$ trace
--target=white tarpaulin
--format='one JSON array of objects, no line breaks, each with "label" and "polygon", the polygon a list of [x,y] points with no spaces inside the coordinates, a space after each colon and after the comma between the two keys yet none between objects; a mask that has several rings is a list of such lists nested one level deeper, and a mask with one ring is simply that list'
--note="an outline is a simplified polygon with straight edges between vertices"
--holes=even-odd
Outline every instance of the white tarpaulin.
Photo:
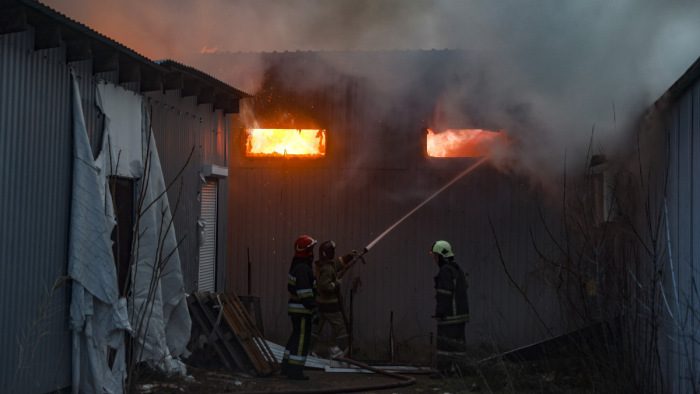
[{"label": "white tarpaulin", "polygon": [[144,164],[142,157],[144,143],[142,130],[143,126],[142,115],[143,102],[142,97],[133,92],[100,81],[97,90],[97,106],[105,113],[103,143],[98,161],[103,160],[102,165],[106,175],[115,175],[134,179],[141,178]]},{"label": "white tarpaulin", "polygon": [[[190,335],[191,324],[177,246],[177,241],[161,166],[149,120],[142,97],[121,87],[102,82],[97,85],[97,104],[105,116],[105,131],[103,137],[103,147],[97,161],[102,163],[105,175],[120,175],[121,163],[116,169],[116,173],[108,173],[114,170],[115,156],[128,157],[129,173],[140,176],[136,218],[134,264],[131,269],[132,298],[129,302],[130,323],[135,333],[139,358],[169,373],[186,373],[185,367],[177,358],[184,352]],[[110,141],[119,141],[122,150],[115,150]],[[123,149],[136,149],[137,145],[139,150],[125,155]]]},{"label": "white tarpaulin", "polygon": [[[74,392],[109,393],[122,393],[126,371],[124,355],[124,332],[130,330],[125,299],[119,299],[116,269],[112,252],[110,235],[115,222],[105,214],[103,187],[104,179],[94,161],[87,134],[77,82],[72,74],[74,151],[73,156],[73,188],[69,242],[69,254],[68,273],[73,280],[70,314],[71,329],[73,333],[73,373],[72,384]],[[117,351],[117,356],[111,368],[108,364],[109,347]]]},{"label": "white tarpaulin", "polygon": [[[176,358],[183,354],[190,335],[191,322],[187,305],[175,233],[158,155],[142,97],[120,87],[100,82],[97,88],[97,103],[105,116],[103,146],[97,159],[93,160],[84,120],[77,82],[73,79],[74,136],[75,141],[73,187],[70,239],[69,274],[74,280],[71,308],[71,327],[74,338],[73,388],[75,392],[122,392],[126,376],[124,344],[124,332],[132,332],[140,360],[169,373],[186,374],[185,366]],[[136,217],[134,261],[131,271],[131,294],[129,299],[120,298],[110,236],[115,223],[115,218],[107,181],[110,174],[138,180],[137,200],[141,202]],[[110,348],[116,350],[116,358],[110,369],[107,362]]]}]

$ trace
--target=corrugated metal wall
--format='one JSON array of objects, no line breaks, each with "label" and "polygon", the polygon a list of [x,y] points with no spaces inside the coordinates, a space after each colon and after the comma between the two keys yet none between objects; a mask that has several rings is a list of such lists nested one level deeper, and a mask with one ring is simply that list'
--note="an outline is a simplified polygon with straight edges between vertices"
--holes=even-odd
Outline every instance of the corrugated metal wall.
[{"label": "corrugated metal wall", "polygon": [[[163,167],[164,178],[166,185],[176,180],[167,194],[172,207],[179,203],[174,214],[177,238],[182,240],[179,249],[186,289],[189,292],[197,289],[199,245],[199,236],[197,222],[200,212],[201,198],[200,193],[205,180],[202,171],[203,164],[211,164],[228,168],[228,130],[230,130],[230,118],[219,111],[212,111],[211,105],[197,105],[196,97],[180,98],[179,91],[168,91],[164,93],[148,93],[147,109],[151,116],[155,139]],[[217,278],[217,286],[222,289],[224,284],[226,237],[222,235],[218,240],[218,246],[221,251],[217,259],[217,271],[223,275]],[[222,178],[217,196],[219,217],[224,219],[227,214],[228,193],[227,180]],[[225,234],[226,228],[226,220],[220,220],[218,234]],[[181,173],[181,180],[176,179]]]},{"label": "corrugated metal wall", "polygon": [[[523,286],[557,333],[559,321],[555,294],[536,273],[536,259],[529,230],[541,236],[535,201],[530,199],[528,186],[514,179],[509,179],[486,167],[481,167],[465,177],[408,218],[378,242],[366,257],[367,265],[359,265],[344,279],[346,292],[356,278],[362,283],[354,297],[355,337],[367,346],[387,350],[390,316],[393,311],[396,341],[412,349],[428,346],[430,333],[436,330],[430,316],[434,311],[433,277],[437,270],[428,251],[435,239],[447,239],[452,244],[458,261],[469,275],[469,291],[472,321],[467,331],[470,344],[494,341],[505,349],[518,347],[546,338],[546,334],[534,319],[530,307],[510,283],[501,263],[488,220],[493,221],[509,273]],[[307,233],[320,240],[333,239],[338,242],[340,253],[364,247],[446,182],[445,173],[453,175],[456,171],[424,170],[364,170],[353,175],[354,169],[270,169],[238,168],[232,181],[231,244],[233,254],[229,274],[230,289],[240,294],[247,293],[247,255],[251,261],[251,294],[261,296],[266,334],[276,341],[283,341],[289,330],[286,314],[286,271],[292,255],[292,244],[299,235]],[[325,191],[318,185],[330,185]]]},{"label": "corrugated metal wall", "polygon": [[[286,275],[293,252],[292,244],[299,235],[308,234],[320,240],[333,239],[338,243],[338,254],[365,247],[421,202],[475,162],[476,159],[441,160],[424,158],[421,137],[423,121],[437,87],[418,85],[408,90],[416,93],[415,107],[397,108],[396,117],[378,120],[373,112],[371,88],[336,74],[328,67],[305,72],[315,80],[332,81],[310,94],[286,91],[282,82],[269,91],[276,96],[291,95],[289,111],[316,107],[320,127],[328,129],[328,156],[317,160],[242,158],[243,129],[235,125],[231,144],[230,227],[228,290],[241,294],[260,295],[266,337],[284,344],[291,329],[286,312]],[[433,277],[438,271],[428,251],[431,244],[441,238],[452,243],[458,261],[469,275],[471,320],[466,333],[470,345],[498,346],[501,351],[533,343],[569,329],[557,297],[540,265],[532,243],[549,244],[537,211],[541,200],[524,179],[506,176],[483,164],[447,189],[383,237],[366,256],[368,264],[356,266],[344,280],[345,299],[353,302],[355,344],[374,357],[388,357],[391,314],[398,354],[426,353],[431,333],[435,333]],[[509,280],[509,275],[519,284],[544,320],[549,332],[537,319],[531,306]],[[498,238],[503,259],[502,265],[496,242]],[[410,55],[398,53],[400,62]],[[359,289],[351,298],[351,287]],[[305,73],[288,73],[297,78]],[[267,91],[259,96],[268,101]]]},{"label": "corrugated metal wall", "polygon": [[70,382],[70,339],[67,318],[70,287],[60,282],[67,269],[68,226],[71,190],[72,146],[70,75],[63,48],[34,52],[32,32],[0,35],[0,153],[0,287],[2,316],[0,320],[0,347],[3,351],[0,370],[0,391],[45,392],[67,386]]},{"label": "corrugated metal wall", "polygon": [[700,82],[696,79],[688,89],[674,100],[667,113],[670,119],[668,126],[669,148],[669,164],[667,201],[668,213],[668,227],[670,238],[670,249],[669,258],[664,266],[664,288],[668,301],[669,314],[664,313],[664,331],[662,361],[665,366],[669,392],[692,392],[697,391],[700,378],[700,343],[698,339],[700,324],[698,313],[700,306],[700,296],[697,285],[697,276],[700,263]]}]

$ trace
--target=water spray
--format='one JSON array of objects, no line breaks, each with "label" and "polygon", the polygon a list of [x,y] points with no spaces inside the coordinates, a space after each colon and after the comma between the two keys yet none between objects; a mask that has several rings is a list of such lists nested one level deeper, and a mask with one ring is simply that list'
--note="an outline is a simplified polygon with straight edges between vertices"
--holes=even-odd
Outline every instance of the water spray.
[{"label": "water spray", "polygon": [[463,171],[442,187],[422,202],[388,228],[365,247],[362,251],[357,253],[350,262],[347,263],[338,273],[337,277],[340,278],[358,261],[365,263],[363,256],[365,254],[378,242],[407,218],[446,189],[464,176],[469,173],[482,164],[488,159],[488,157],[484,157]]},{"label": "water spray", "polygon": [[424,205],[430,201],[458,180],[485,162],[489,157],[484,157],[463,171],[454,178],[440,189],[434,193],[422,202],[400,219],[388,228],[364,248],[363,254],[370,250],[370,249],[386,235],[401,223],[407,218],[414,213]]}]

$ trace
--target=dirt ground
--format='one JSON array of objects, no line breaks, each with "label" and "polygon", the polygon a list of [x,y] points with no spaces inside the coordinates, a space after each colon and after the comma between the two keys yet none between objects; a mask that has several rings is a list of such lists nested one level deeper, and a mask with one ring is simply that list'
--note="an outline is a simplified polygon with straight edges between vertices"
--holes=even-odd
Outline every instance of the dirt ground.
[{"label": "dirt ground", "polygon": [[341,373],[307,369],[304,373],[311,378],[307,381],[292,381],[278,373],[267,377],[259,377],[237,372],[233,372],[221,369],[201,369],[188,366],[188,374],[194,379],[168,378],[155,375],[143,376],[136,385],[132,393],[299,393],[326,392],[395,393],[460,393],[481,391],[478,383],[471,377],[446,377],[432,378],[427,374],[401,375],[410,380],[401,380],[379,374],[363,373]]},{"label": "dirt ground", "polygon": [[371,393],[467,393],[475,392],[494,393],[588,393],[600,392],[586,378],[583,369],[564,360],[550,360],[546,363],[529,361],[505,365],[502,360],[490,365],[482,362],[478,367],[463,366],[459,371],[448,376],[442,375],[432,376],[428,373],[413,374],[401,373],[401,379],[373,373],[363,373],[325,372],[324,370],[307,368],[304,373],[311,378],[307,381],[292,381],[277,373],[264,377],[256,376],[236,371],[227,370],[219,365],[197,366],[187,365],[188,379],[167,377],[151,372],[141,372],[137,381],[129,392],[133,394],[152,393],[156,394],[165,393],[343,393],[348,392]]},{"label": "dirt ground", "polygon": [[[380,373],[327,371],[306,367],[304,373],[311,378],[307,381],[291,381],[278,372],[263,376],[241,370],[227,369],[214,352],[196,352],[186,360],[187,377],[169,377],[147,368],[139,369],[129,390],[129,394],[194,393],[347,393],[351,392],[368,393],[468,393],[474,392],[495,393],[587,393],[600,392],[602,387],[627,387],[619,384],[623,377],[617,372],[604,377],[596,376],[591,368],[596,368],[590,359],[564,345],[546,347],[547,351],[530,354],[522,353],[519,357],[507,356],[492,357],[483,349],[470,349],[467,357],[452,360],[452,373],[435,374],[435,370],[418,361],[398,364],[411,367],[412,373],[402,372],[396,376],[387,376]],[[353,358],[364,365],[377,366],[387,363],[365,361],[360,358]],[[603,390],[602,392],[634,392],[627,390]]]}]

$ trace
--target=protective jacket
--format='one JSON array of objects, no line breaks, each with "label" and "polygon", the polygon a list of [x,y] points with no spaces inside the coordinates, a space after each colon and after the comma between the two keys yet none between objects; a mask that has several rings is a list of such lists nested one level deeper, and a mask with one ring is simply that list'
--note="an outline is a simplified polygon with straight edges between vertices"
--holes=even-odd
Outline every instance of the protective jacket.
[{"label": "protective jacket", "polygon": [[316,312],[317,307],[316,298],[317,293],[316,288],[316,282],[312,266],[313,255],[309,257],[294,257],[289,270],[287,287],[289,295],[288,308],[288,313],[291,317],[295,315],[310,316]]},{"label": "protective jacket", "polygon": [[460,323],[465,323],[469,321],[469,309],[467,295],[467,286],[466,276],[460,267],[453,261],[441,260],[438,273],[434,278],[436,294],[436,309],[435,316],[439,318],[438,325],[448,325]]},{"label": "protective jacket", "polygon": [[352,256],[348,254],[331,260],[320,260],[315,263],[315,268],[317,280],[318,294],[316,298],[319,311],[324,313],[328,313],[340,311],[339,299],[338,298],[339,284],[337,281],[337,272],[345,266],[349,262]]}]

